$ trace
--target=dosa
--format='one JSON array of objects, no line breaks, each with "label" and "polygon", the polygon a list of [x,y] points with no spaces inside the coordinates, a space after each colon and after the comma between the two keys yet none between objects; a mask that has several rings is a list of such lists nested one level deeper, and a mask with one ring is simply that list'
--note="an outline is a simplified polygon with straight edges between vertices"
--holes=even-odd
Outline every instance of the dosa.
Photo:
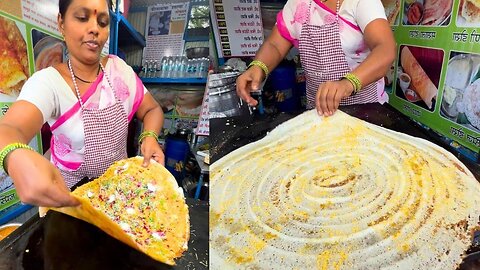
[{"label": "dosa", "polygon": [[431,110],[432,106],[432,100],[437,94],[438,90],[413,55],[407,46],[404,46],[401,52],[401,64],[404,70],[411,78],[411,89],[415,91],[422,99],[425,103]]},{"label": "dosa", "polygon": [[[153,161],[148,168],[142,167],[143,157],[137,157],[115,162],[104,174],[95,180],[77,188],[72,193],[82,204],[76,207],[53,208],[53,210],[61,212],[86,221],[98,227],[115,238],[161,262],[171,265],[175,264],[174,259],[181,256],[186,249],[190,234],[188,208],[182,191],[175,179],[164,167]],[[46,209],[40,209],[43,215]]]}]

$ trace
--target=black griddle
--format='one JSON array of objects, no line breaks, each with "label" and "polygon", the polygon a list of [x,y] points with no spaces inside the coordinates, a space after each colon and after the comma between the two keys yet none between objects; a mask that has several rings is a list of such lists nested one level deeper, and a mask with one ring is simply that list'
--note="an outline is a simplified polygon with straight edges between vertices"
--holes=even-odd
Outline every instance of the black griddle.
[{"label": "black griddle", "polygon": [[0,242],[0,270],[21,269],[30,270],[55,269],[78,269],[93,270],[100,269],[104,270],[169,269],[208,269],[208,202],[187,198],[186,200],[189,207],[191,233],[187,251],[176,262],[177,266],[170,266],[159,262],[111,237],[96,227],[86,222],[55,211],[49,211],[44,218],[33,217],[12,233],[6,238]]},{"label": "black griddle", "polygon": [[[304,111],[294,111],[296,112],[270,114],[272,115],[247,114],[233,117],[210,119],[210,134],[209,138],[211,143],[210,158],[212,163],[238,148],[263,138],[266,134],[280,124],[302,113]],[[444,148],[452,153],[468,167],[478,181],[480,181],[480,165],[478,160],[474,160],[458,153],[454,148],[450,146],[436,133],[421,126],[409,118],[399,112],[388,104],[382,105],[375,103],[370,104],[365,104],[345,106],[339,107],[343,112],[373,124],[410,135],[428,140]],[[468,251],[459,270],[480,270],[480,232],[475,232],[472,246]]]}]

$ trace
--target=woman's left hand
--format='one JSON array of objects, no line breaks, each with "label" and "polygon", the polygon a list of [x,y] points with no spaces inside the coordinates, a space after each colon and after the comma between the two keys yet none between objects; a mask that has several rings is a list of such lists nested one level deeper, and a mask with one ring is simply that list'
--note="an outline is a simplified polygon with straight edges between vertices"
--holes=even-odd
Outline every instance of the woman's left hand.
[{"label": "woman's left hand", "polygon": [[316,94],[315,103],[316,108],[319,115],[330,116],[338,109],[341,99],[345,97],[350,96],[354,89],[352,83],[345,79],[337,81],[328,81],[320,85]]},{"label": "woman's left hand", "polygon": [[164,154],[162,149],[155,138],[153,137],[146,137],[142,140],[141,147],[141,152],[144,157],[144,160],[142,166],[146,167],[150,164],[150,159],[153,159],[160,164],[164,166]]}]

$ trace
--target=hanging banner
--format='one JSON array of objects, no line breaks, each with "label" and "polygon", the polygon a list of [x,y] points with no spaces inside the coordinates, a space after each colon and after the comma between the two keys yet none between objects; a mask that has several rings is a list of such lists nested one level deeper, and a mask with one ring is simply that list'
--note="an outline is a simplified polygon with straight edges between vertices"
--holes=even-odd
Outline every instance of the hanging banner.
[{"label": "hanging banner", "polygon": [[212,27],[215,37],[220,58],[227,57],[248,57],[254,56],[263,42],[264,35],[259,0],[210,0],[212,22]]},{"label": "hanging banner", "polygon": [[398,46],[396,62],[386,77],[387,91],[390,97],[390,104],[401,112],[418,122],[449,138],[475,153],[479,153],[480,148],[480,11],[474,2],[470,0],[408,0],[404,1],[396,0],[382,0],[389,20],[392,25]]},{"label": "hanging banner", "polygon": [[184,42],[183,36],[188,16],[189,2],[185,2],[181,3],[177,3],[161,4],[149,7],[147,11],[147,17],[145,33],[146,37],[146,46],[144,49],[144,60],[150,60],[159,61],[164,56],[170,56],[183,55]]}]

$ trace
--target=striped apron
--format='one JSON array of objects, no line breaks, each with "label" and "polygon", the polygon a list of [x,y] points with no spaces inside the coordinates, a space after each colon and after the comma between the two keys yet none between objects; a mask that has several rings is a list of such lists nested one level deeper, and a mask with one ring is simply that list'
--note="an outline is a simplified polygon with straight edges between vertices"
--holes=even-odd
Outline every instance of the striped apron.
[{"label": "striped apron", "polygon": [[81,98],[77,93],[81,108],[81,112],[84,126],[85,140],[84,161],[77,170],[73,171],[61,170],[60,171],[65,180],[66,184],[70,188],[85,177],[92,178],[96,178],[105,172],[107,168],[116,161],[127,158],[127,154],[126,149],[127,145],[128,125],[128,116],[109,79],[105,72],[104,77],[108,81],[116,100],[113,104],[101,109],[90,109],[84,107],[83,102],[80,102]]},{"label": "striped apron", "polygon": [[[305,23],[303,23],[299,41],[299,49],[301,62],[305,71],[306,79],[307,109],[311,109],[315,107],[315,100],[317,91],[320,85],[327,81],[335,81],[339,80],[347,73],[351,72],[341,43],[339,25],[339,0],[337,0],[336,18],[334,22],[320,26],[310,24],[310,12],[312,1],[311,0],[309,7],[308,17]],[[362,90],[355,95],[343,98],[340,102],[340,105],[347,105],[378,102],[377,91],[377,81],[363,87]]]}]

